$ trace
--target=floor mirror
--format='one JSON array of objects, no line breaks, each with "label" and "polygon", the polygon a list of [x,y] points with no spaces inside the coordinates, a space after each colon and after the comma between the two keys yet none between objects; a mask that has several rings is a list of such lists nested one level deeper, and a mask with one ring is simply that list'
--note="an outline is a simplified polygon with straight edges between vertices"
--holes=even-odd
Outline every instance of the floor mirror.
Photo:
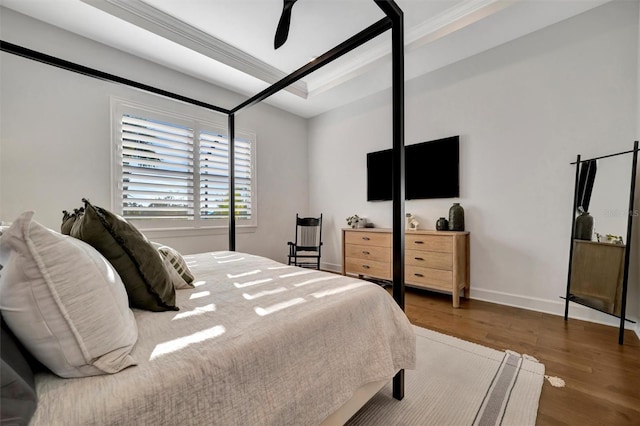
[{"label": "floor mirror", "polygon": [[634,199],[638,157],[638,141],[631,150],[583,160],[579,154],[575,163],[575,181],[571,239],[567,285],[565,301],[565,320],[568,320],[568,310],[571,302],[620,318],[619,344],[623,344],[625,321],[634,322],[625,318],[627,293],[634,213]]}]

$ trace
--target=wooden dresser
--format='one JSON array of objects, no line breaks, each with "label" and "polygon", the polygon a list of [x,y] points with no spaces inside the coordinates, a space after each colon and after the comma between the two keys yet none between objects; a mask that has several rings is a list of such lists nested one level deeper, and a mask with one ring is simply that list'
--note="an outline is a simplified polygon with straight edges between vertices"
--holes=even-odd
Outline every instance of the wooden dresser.
[{"label": "wooden dresser", "polygon": [[[459,296],[468,297],[469,285],[469,232],[419,230],[405,232],[405,284],[415,287],[452,293],[454,307],[459,307]],[[343,273],[386,280],[392,280],[392,237],[390,229],[374,228],[343,229]]]}]

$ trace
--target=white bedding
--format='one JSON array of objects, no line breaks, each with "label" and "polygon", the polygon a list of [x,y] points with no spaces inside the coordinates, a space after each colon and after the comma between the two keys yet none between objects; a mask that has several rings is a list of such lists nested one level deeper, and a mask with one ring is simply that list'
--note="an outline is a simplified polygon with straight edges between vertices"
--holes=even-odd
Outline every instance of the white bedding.
[{"label": "white bedding", "polygon": [[36,375],[39,404],[31,425],[316,425],[347,401],[356,389],[369,382],[391,378],[400,368],[413,369],[415,362],[415,335],[406,317],[386,291],[376,285],[350,277],[284,265],[262,257],[232,252],[211,252],[185,257],[196,278],[196,289],[177,291],[178,312],[153,312],[134,310],[140,335],[132,355],[139,364],[114,375],[65,380],[49,374]]}]

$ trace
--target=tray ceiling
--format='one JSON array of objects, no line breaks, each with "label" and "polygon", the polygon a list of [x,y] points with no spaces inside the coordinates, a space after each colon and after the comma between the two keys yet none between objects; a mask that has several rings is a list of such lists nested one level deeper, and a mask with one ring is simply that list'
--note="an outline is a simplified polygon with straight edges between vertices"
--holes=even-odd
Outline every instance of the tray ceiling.
[{"label": "tray ceiling", "polygon": [[[273,39],[282,7],[281,0],[1,0],[0,5],[88,38],[237,92],[249,97],[382,18],[384,14],[372,0],[300,0],[294,4],[288,41],[280,49],[274,50]],[[405,13],[405,73],[408,80],[583,12],[611,0],[395,0]],[[386,34],[370,42],[269,99],[265,102],[304,117],[310,117],[390,87],[390,35]]]}]

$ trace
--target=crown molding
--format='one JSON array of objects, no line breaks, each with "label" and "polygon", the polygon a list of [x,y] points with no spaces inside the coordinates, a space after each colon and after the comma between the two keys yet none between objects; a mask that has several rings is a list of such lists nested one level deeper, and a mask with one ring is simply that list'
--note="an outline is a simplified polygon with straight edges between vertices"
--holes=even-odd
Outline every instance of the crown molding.
[{"label": "crown molding", "polygon": [[[165,13],[158,9],[139,0],[79,0],[82,2],[109,14],[181,45],[265,82],[272,84],[287,76],[286,73],[270,65],[215,37]],[[308,97],[307,84],[303,81],[299,81],[284,89],[304,99]]]},{"label": "crown molding", "polygon": [[[465,0],[405,32],[405,53],[410,52],[474,23],[515,3],[520,0]],[[364,52],[335,71],[309,81],[308,86],[309,96],[312,97],[337,86],[371,69],[391,60],[391,47],[387,45],[381,45]]]}]

